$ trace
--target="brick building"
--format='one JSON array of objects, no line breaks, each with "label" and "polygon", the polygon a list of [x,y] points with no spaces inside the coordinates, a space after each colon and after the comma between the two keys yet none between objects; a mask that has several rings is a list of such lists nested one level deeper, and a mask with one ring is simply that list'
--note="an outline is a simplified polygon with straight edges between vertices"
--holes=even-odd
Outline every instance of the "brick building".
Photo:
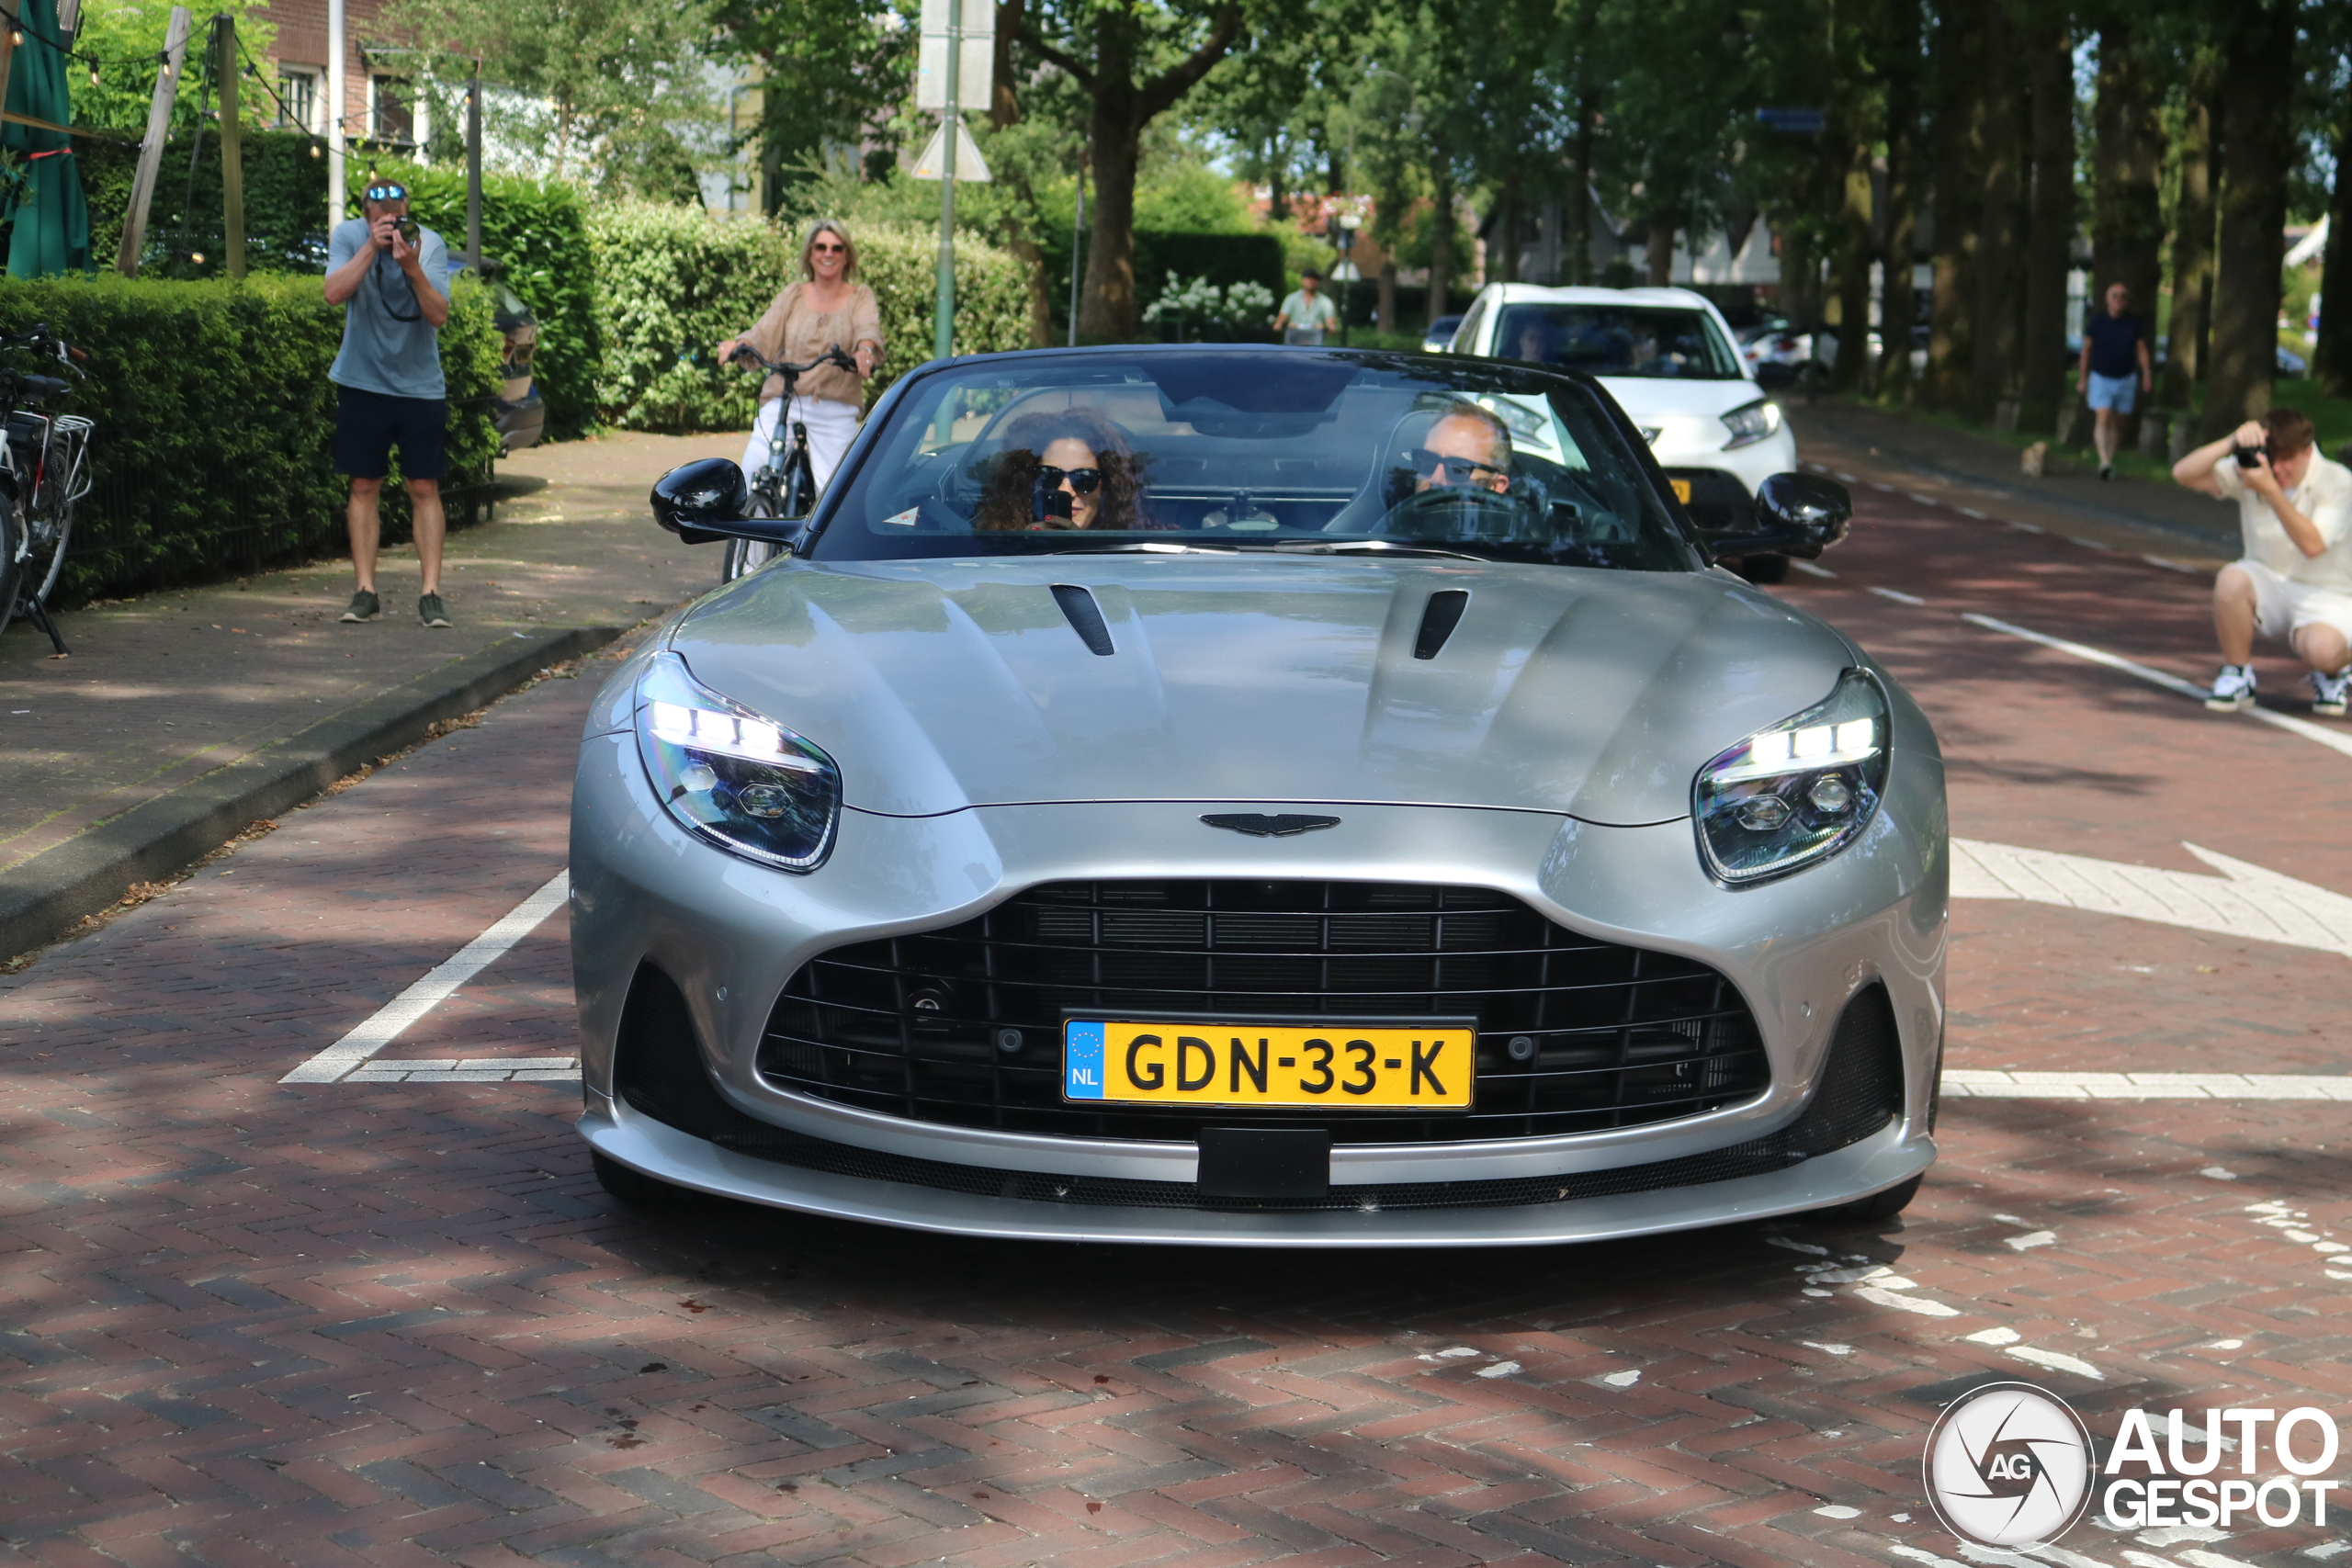
[{"label": "brick building", "polygon": [[[345,0],[345,130],[350,138],[399,143],[423,141],[422,104],[412,92],[404,63],[396,57],[370,56],[367,46],[382,44],[389,32],[380,20],[387,0]],[[272,0],[262,10],[277,28],[276,61],[279,93],[300,128],[323,134],[327,129],[328,0]]]}]

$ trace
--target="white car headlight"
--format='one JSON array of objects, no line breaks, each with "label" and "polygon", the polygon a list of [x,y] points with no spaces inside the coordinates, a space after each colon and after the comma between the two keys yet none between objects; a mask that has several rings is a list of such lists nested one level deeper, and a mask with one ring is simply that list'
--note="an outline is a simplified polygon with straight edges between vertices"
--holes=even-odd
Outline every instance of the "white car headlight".
[{"label": "white car headlight", "polygon": [[1778,404],[1760,399],[1728,412],[1718,417],[1731,434],[1723,450],[1732,450],[1762,441],[1779,433],[1782,423],[1782,415]]},{"label": "white car headlight", "polygon": [[672,815],[700,837],[757,863],[797,873],[811,872],[823,863],[832,845],[842,796],[839,770],[828,753],[804,739],[695,681],[679,654],[665,651],[653,659],[639,680],[635,717],[639,750],[653,788]]},{"label": "white car headlight", "polygon": [[1874,815],[1886,777],[1889,753],[1888,707],[1879,682],[1864,670],[1848,669],[1826,701],[1756,734],[1711,761],[1694,779],[1692,810],[1702,856],[1713,876],[1733,886],[1758,882],[1820,861],[1854,840]]}]

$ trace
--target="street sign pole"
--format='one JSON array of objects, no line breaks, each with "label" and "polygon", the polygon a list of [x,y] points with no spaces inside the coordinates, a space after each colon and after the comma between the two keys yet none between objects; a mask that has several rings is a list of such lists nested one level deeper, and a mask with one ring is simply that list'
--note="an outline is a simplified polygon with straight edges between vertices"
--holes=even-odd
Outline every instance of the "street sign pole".
[{"label": "street sign pole", "polygon": [[958,68],[960,63],[962,0],[947,0],[948,38],[944,72],[944,107],[943,115],[942,197],[938,243],[934,333],[934,358],[946,358],[952,355],[955,307],[954,245],[955,188],[960,141],[960,118],[958,107]]}]

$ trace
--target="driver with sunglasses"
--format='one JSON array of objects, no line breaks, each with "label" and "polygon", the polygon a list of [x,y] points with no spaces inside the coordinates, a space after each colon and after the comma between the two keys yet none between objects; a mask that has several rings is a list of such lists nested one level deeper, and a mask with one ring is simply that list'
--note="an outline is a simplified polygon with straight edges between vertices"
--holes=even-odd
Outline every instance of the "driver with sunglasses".
[{"label": "driver with sunglasses", "polygon": [[1432,424],[1421,446],[1409,455],[1416,491],[1468,487],[1500,495],[1509,492],[1512,452],[1509,431],[1498,418],[1474,404],[1458,402]]},{"label": "driver with sunglasses", "polygon": [[378,183],[366,189],[361,219],[345,220],[333,230],[324,292],[327,301],[346,309],[342,344],[328,374],[338,391],[334,452],[337,471],[350,477],[347,524],[356,586],[342,622],[371,622],[381,613],[375,575],[380,525],[379,498],[396,448],[412,507],[413,535],[422,573],[419,616],[428,628],[451,626],[438,592],[446,520],[437,481],[446,469],[445,443],[447,406],[437,334],[450,314],[448,252],[440,235],[410,221],[406,189],[397,183]]}]

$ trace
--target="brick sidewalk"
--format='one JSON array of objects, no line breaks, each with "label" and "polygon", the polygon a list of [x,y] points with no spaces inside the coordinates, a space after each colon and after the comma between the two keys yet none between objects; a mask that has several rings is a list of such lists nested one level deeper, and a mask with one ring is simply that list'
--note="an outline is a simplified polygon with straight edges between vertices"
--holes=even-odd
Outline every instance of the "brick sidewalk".
[{"label": "brick sidewalk", "polygon": [[496,521],[451,535],[444,588],[457,627],[429,632],[414,617],[417,581],[413,547],[386,551],[380,582],[387,614],[370,626],[337,624],[352,588],[348,562],[325,563],[203,587],[105,603],[60,616],[72,658],[52,660],[47,641],[29,626],[13,624],[0,638],[0,873],[94,825],[372,696],[521,631],[572,626],[633,626],[716,582],[716,553],[686,547],[651,525],[644,493],[661,471],[695,457],[739,453],[741,436],[662,437],[635,434],[539,447],[503,461]]}]

